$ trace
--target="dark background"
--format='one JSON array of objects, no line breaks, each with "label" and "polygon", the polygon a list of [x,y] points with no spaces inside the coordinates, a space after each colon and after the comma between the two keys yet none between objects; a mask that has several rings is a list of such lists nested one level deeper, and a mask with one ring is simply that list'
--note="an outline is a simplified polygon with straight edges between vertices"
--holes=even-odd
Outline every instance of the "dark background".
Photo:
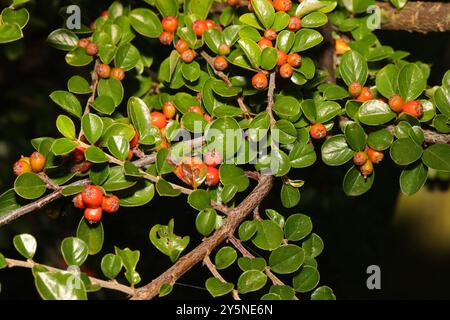
[{"label": "dark background", "polygon": [[[375,184],[369,194],[356,198],[349,198],[342,193],[341,182],[347,168],[329,168],[319,163],[306,170],[296,170],[290,178],[306,179],[301,202],[296,208],[286,209],[281,207],[279,197],[280,185],[275,189],[260,208],[274,208],[285,214],[306,213],[312,218],[315,232],[325,241],[325,250],[318,258],[322,284],[331,286],[339,299],[450,299],[448,287],[450,283],[450,238],[431,236],[437,234],[450,234],[450,228],[444,223],[450,214],[449,204],[431,212],[411,209],[406,199],[399,202],[398,170],[387,157],[377,169]],[[14,179],[10,166],[22,154],[33,152],[29,139],[42,136],[57,136],[55,122],[58,110],[48,97],[53,90],[65,90],[67,81],[71,75],[80,73],[81,68],[73,68],[65,64],[63,52],[51,48],[45,43],[46,35],[63,24],[57,9],[67,1],[40,0],[38,6],[36,0],[27,5],[31,15],[31,20],[25,30],[25,39],[10,45],[1,45],[0,53],[0,193],[12,186]],[[184,196],[169,200],[155,196],[151,203],[141,208],[120,210],[119,214],[104,220],[105,242],[102,254],[115,251],[113,245],[141,250],[141,258],[137,268],[145,284],[169,267],[171,262],[153,247],[148,238],[148,232],[155,223],[166,224],[171,217],[175,217],[175,232],[181,235],[191,235],[190,250],[202,240],[194,230],[195,210],[186,205]],[[25,232],[33,234],[39,242],[35,261],[63,268],[59,247],[63,238],[74,235],[81,214],[71,206],[70,201],[62,199],[39,211],[30,214],[0,229],[0,251],[7,257],[20,258],[12,247],[13,235]],[[430,85],[439,85],[446,70],[450,69],[450,41],[448,33],[422,35],[391,31],[378,33],[381,42],[394,48],[411,52],[410,61],[420,60],[432,65]],[[30,270],[15,268],[0,271],[1,299],[38,299]],[[199,264],[178,282],[168,299],[192,299],[211,298],[203,287],[209,273]],[[370,291],[366,286],[366,267],[373,264],[379,265],[382,273],[382,289]],[[434,180],[426,186],[434,192],[421,196],[432,205],[435,193],[443,199],[449,199],[446,182]],[[108,1],[85,1],[83,7],[88,9],[82,12],[93,18],[106,8]],[[99,268],[101,255],[90,257],[85,264],[90,272],[102,278]],[[96,299],[125,297],[120,293],[104,290],[89,296]],[[226,279],[237,279],[239,269],[235,266],[223,273]],[[427,228],[420,228],[430,219],[438,221]],[[0,1],[1,8],[6,1]]]}]

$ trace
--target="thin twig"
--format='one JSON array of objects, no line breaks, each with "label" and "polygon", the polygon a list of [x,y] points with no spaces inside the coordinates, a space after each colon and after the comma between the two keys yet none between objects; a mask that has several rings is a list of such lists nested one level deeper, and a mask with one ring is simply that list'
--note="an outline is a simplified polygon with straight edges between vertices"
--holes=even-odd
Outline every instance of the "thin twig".
[{"label": "thin twig", "polygon": [[[92,277],[88,277],[92,284],[101,286],[101,287],[125,293],[129,295],[134,295],[134,290],[127,286],[120,284],[116,281],[107,281],[99,279]],[[28,261],[24,261],[6,258],[7,267],[11,268],[15,267],[32,268],[37,265],[41,266],[45,268],[50,271],[66,271],[60,269],[36,263],[30,260]]]},{"label": "thin twig", "polygon": [[275,72],[271,72],[269,79],[268,96],[268,101],[267,105],[266,110],[270,118],[271,126],[272,127],[275,125],[276,121],[273,114],[274,97],[274,93],[276,86],[275,78],[276,76]]},{"label": "thin twig", "polygon": [[[218,271],[216,267],[212,262],[210,259],[209,255],[207,255],[203,260],[204,263],[207,267],[213,276],[219,280],[223,283],[227,283],[227,282],[221,275]],[[232,290],[232,295],[234,300],[241,300],[239,296],[238,291],[235,289]]]},{"label": "thin twig", "polygon": [[41,172],[38,174],[42,181],[46,184],[46,188],[52,190],[57,190],[61,189],[61,187],[57,185],[49,178],[45,172]]},{"label": "thin twig", "polygon": [[[90,86],[91,90],[91,94],[87,100],[83,114],[84,115],[90,112],[90,105],[94,102],[97,90],[99,79],[97,72],[97,68],[101,63],[100,59],[96,59],[94,66],[94,68],[91,72],[91,84]],[[81,127],[78,138],[80,140],[84,133],[82,129]]]}]

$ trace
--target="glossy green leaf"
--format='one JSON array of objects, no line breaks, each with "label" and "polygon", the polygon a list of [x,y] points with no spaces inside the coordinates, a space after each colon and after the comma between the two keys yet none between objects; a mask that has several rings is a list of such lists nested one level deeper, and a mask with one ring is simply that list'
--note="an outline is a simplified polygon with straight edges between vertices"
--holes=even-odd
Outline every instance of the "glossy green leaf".
[{"label": "glossy green leaf", "polygon": [[[83,282],[77,275],[71,272],[57,271],[45,271],[43,272],[39,272],[35,274],[35,284],[38,292],[42,299],[47,300],[87,300],[86,289]],[[79,285],[66,285],[69,283],[75,283]]]},{"label": "glossy green leaf", "polygon": [[286,239],[293,241],[298,241],[306,237],[312,230],[312,224],[311,220],[308,216],[301,214],[294,214],[290,215],[286,221],[284,231]]},{"label": "glossy green leaf", "polygon": [[322,154],[322,159],[324,163],[330,166],[338,166],[344,164],[353,158],[355,152],[349,147],[344,136],[345,135],[336,135],[326,140],[322,146],[321,152]]},{"label": "glossy green leaf", "polygon": [[103,245],[104,239],[104,231],[103,226],[101,222],[94,224],[90,224],[86,219],[82,218],[78,226],[76,234],[77,238],[81,239],[87,244],[88,248],[88,252],[90,255],[94,255],[101,251]]},{"label": "glossy green leaf", "polygon": [[428,168],[421,163],[420,163],[412,167],[403,170],[400,176],[400,186],[401,190],[405,195],[410,196],[414,194],[420,190],[426,182],[428,175]]},{"label": "glossy green leaf", "polygon": [[157,15],[149,9],[145,8],[139,8],[131,11],[129,16],[131,25],[138,33],[144,36],[152,38],[158,38],[163,31],[161,22]]},{"label": "glossy green leaf", "polygon": [[215,297],[219,297],[225,295],[229,293],[233,290],[234,286],[233,283],[224,283],[222,282],[218,279],[214,277],[211,277],[206,280],[205,285],[206,288],[211,295],[215,298]]},{"label": "glossy green leaf", "polygon": [[369,133],[368,137],[367,142],[369,146],[370,147],[376,150],[382,151],[387,149],[392,145],[394,137],[392,133],[388,130],[384,128],[377,130]]},{"label": "glossy green leaf", "polygon": [[82,240],[78,238],[73,237],[69,237],[64,239],[61,244],[61,251],[64,259],[68,266],[80,266],[84,263],[88,256],[88,251],[89,249],[87,244]]},{"label": "glossy green leaf", "polygon": [[74,32],[67,29],[58,29],[50,33],[50,34],[47,39],[50,45],[60,50],[69,51],[74,49],[77,47],[78,39],[77,35]]},{"label": "glossy green leaf", "polygon": [[101,263],[101,269],[103,273],[107,278],[111,279],[115,279],[122,269],[123,265],[123,263],[121,257],[117,255],[110,253],[108,253],[102,258]]},{"label": "glossy green leaf", "polygon": [[450,172],[450,145],[446,144],[436,144],[427,148],[423,154],[422,160],[428,167],[436,170]]},{"label": "glossy green leaf", "polygon": [[270,220],[263,220],[257,222],[256,227],[256,236],[252,240],[253,244],[262,250],[266,250],[271,251],[275,249],[282,243],[283,237],[283,233],[281,228],[274,222]]},{"label": "glossy green leaf", "polygon": [[[336,300],[336,296],[334,295],[333,291],[330,287],[326,286],[320,286],[322,287],[318,287],[311,295],[311,300]],[[398,0],[394,0],[392,1],[396,1]]]},{"label": "glossy green leaf", "polygon": [[378,72],[376,76],[376,85],[377,91],[381,93],[384,97],[389,98],[394,95],[398,93],[398,74],[399,72],[398,67],[392,64],[387,65]]},{"label": "glossy green leaf", "polygon": [[216,254],[214,260],[215,265],[218,270],[222,270],[227,268],[232,265],[237,258],[237,253],[235,249],[229,246],[225,246],[220,249]]},{"label": "glossy green leaf", "polygon": [[188,12],[191,14],[193,14],[197,16],[201,19],[206,19],[213,3],[215,1],[211,0],[191,0],[189,1]]},{"label": "glossy green leaf", "polygon": [[362,151],[365,149],[366,143],[366,136],[364,130],[359,124],[355,123],[349,123],[349,124],[345,126],[344,134],[347,141],[347,142],[352,149],[356,151]]},{"label": "glossy green leaf", "polygon": [[36,240],[32,235],[28,234],[19,234],[21,235],[16,235],[13,239],[13,243],[15,248],[21,255],[27,259],[32,259],[35,253],[37,248],[37,244]]},{"label": "glossy green leaf", "polygon": [[80,76],[76,75],[70,78],[68,82],[68,90],[73,93],[78,94],[87,94],[92,92],[90,85],[86,79]]},{"label": "glossy green leaf", "polygon": [[344,177],[343,184],[343,189],[345,193],[349,196],[359,196],[369,191],[373,184],[375,176],[375,173],[373,173],[366,178],[361,174],[360,170],[356,166],[352,166],[347,172]]},{"label": "glossy green leaf", "polygon": [[243,51],[253,67],[256,68],[260,67],[259,66],[259,62],[261,61],[261,50],[257,44],[256,42],[249,38],[242,37],[242,38],[238,40],[238,42]]},{"label": "glossy green leaf", "polygon": [[75,116],[80,118],[82,114],[82,110],[81,105],[77,98],[71,93],[66,91],[54,91],[50,96],[51,99],[64,110],[69,113]]},{"label": "glossy green leaf", "polygon": [[295,36],[295,40],[292,48],[291,51],[296,52],[304,51],[313,47],[319,44],[323,41],[323,36],[317,31],[312,29],[302,28],[297,32]]},{"label": "glossy green leaf", "polygon": [[92,113],[87,113],[82,117],[81,126],[84,135],[88,141],[89,143],[94,144],[99,140],[102,134],[103,130],[103,122],[100,117]]},{"label": "glossy green leaf", "polygon": [[31,172],[27,172],[22,174],[17,177],[14,183],[14,189],[17,194],[21,197],[25,199],[36,199],[40,197],[45,193],[46,189],[46,185],[38,175]]},{"label": "glossy green leaf", "polygon": [[204,237],[209,235],[214,231],[216,223],[217,218],[217,214],[215,210],[211,208],[212,209],[206,209],[199,212],[196,218],[195,223],[197,231],[201,233]]},{"label": "glossy green leaf", "polygon": [[309,144],[305,143],[295,143],[292,149],[289,154],[289,158],[291,163],[291,167],[296,168],[303,168],[308,167],[315,163],[317,156],[314,147]]},{"label": "glossy green leaf", "polygon": [[284,184],[282,185],[281,194],[281,201],[284,207],[286,208],[290,208],[294,207],[299,203],[300,199],[300,191],[296,188],[295,188],[288,184]]},{"label": "glossy green leaf", "polygon": [[363,123],[367,125],[379,125],[384,124],[392,120],[396,117],[396,114],[390,109],[389,105],[384,102],[377,100],[369,100],[371,101],[364,102],[361,106],[358,112],[358,119]]},{"label": "glossy green leaf", "polygon": [[402,97],[405,101],[409,101],[414,100],[421,95],[426,87],[426,82],[427,80],[424,76],[420,68],[417,64],[410,63],[403,66],[399,73],[398,78],[398,84],[399,92]]},{"label": "glossy green leaf", "polygon": [[239,237],[242,241],[246,241],[251,239],[255,234],[257,230],[257,221],[245,221],[239,226],[238,233]]},{"label": "glossy green leaf", "polygon": [[302,264],[304,259],[304,253],[303,249],[295,245],[290,244],[281,246],[272,252],[269,258],[269,264],[272,270],[277,273],[282,274],[287,274],[292,273],[298,270]]},{"label": "glossy green leaf", "polygon": [[59,132],[65,137],[73,140],[76,138],[75,134],[76,134],[75,130],[75,126],[72,120],[67,116],[63,115],[59,115],[56,121],[56,125]]},{"label": "glossy green leaf", "polygon": [[341,63],[339,68],[340,74],[345,83],[348,85],[353,82],[356,82],[364,85],[367,79],[368,73],[368,68],[367,63],[361,54],[353,50],[347,52],[343,55],[341,59]]},{"label": "glossy green leaf", "polygon": [[267,277],[263,272],[256,270],[250,270],[246,271],[239,277],[237,285],[238,290],[241,294],[245,294],[251,292],[257,291],[264,287],[267,281]]},{"label": "glossy green leaf", "polygon": [[421,158],[423,151],[421,146],[416,144],[412,139],[408,138],[402,138],[395,141],[392,145],[390,149],[390,155],[393,161],[399,165],[407,165],[412,163]]},{"label": "glossy green leaf", "polygon": [[314,268],[309,266],[304,266],[306,267],[303,267],[299,274],[294,277],[293,280],[293,286],[295,290],[295,291],[303,293],[306,292],[313,290],[316,287],[320,280],[320,276],[318,271]]},{"label": "glossy green leaf", "polygon": [[245,271],[252,270],[264,271],[266,267],[266,262],[263,258],[259,257],[253,258],[244,257],[240,257],[238,260],[238,266],[239,266],[241,270]]},{"label": "glossy green leaf", "polygon": [[303,241],[302,246],[303,250],[304,250],[306,255],[312,257],[310,258],[314,258],[321,254],[323,250],[324,246],[324,244],[322,240],[317,234],[313,233],[305,240]]}]

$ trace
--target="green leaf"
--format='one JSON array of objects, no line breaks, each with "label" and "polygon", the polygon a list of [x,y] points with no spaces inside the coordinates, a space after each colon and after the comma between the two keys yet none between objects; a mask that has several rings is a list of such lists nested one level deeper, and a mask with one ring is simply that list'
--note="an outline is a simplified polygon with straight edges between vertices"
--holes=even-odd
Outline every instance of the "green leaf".
[{"label": "green leaf", "polygon": [[229,185],[224,186],[220,192],[220,199],[223,203],[227,203],[231,201],[234,197],[238,191],[238,187],[232,184],[227,184]]},{"label": "green leaf", "polygon": [[46,189],[46,185],[38,175],[31,172],[27,172],[22,174],[17,177],[14,183],[14,189],[17,194],[21,197],[25,199],[36,199],[40,197],[45,193]]},{"label": "green leaf", "polygon": [[276,294],[277,295],[283,300],[294,300],[295,293],[294,289],[289,286],[285,285],[272,285],[270,288],[269,292],[272,294]]},{"label": "green leaf", "polygon": [[75,265],[76,266],[80,266],[84,263],[88,256],[88,251],[89,249],[87,244],[82,240],[78,238],[73,237],[69,237],[64,239],[61,244],[61,251],[64,259],[67,265],[71,266]]},{"label": "green leaf", "polygon": [[5,258],[3,254],[1,252],[0,255],[0,269],[2,269],[6,267],[7,265],[6,259]]},{"label": "green leaf", "polygon": [[53,143],[51,148],[54,155],[66,155],[68,154],[76,148],[77,144],[74,140],[72,140],[65,138],[59,138],[61,139],[56,139]]},{"label": "green leaf", "polygon": [[94,146],[91,146],[87,148],[85,152],[85,156],[86,160],[91,162],[94,163],[103,163],[108,162],[108,159],[105,153],[99,148]]},{"label": "green leaf", "polygon": [[100,117],[92,113],[87,113],[82,117],[81,126],[84,135],[88,141],[89,143],[94,144],[99,140],[102,135],[103,129],[103,122]]},{"label": "green leaf", "polygon": [[332,119],[338,115],[341,111],[340,105],[336,102],[332,101],[324,101],[317,104],[316,109],[317,114],[316,115],[316,121],[320,123],[324,123]]},{"label": "green leaf", "polygon": [[267,0],[251,0],[251,4],[258,18],[266,29],[269,29],[272,25],[274,21],[275,17],[275,11],[273,6],[272,3]]},{"label": "green leaf", "polygon": [[367,63],[361,54],[353,50],[347,52],[343,55],[341,59],[341,63],[339,67],[340,74],[342,78],[347,85],[353,82],[361,83],[359,84],[364,85],[367,79],[368,73],[368,68]]},{"label": "green leaf", "polygon": [[[114,78],[110,77],[109,79],[100,79],[97,88],[99,97],[109,97],[112,99],[113,103],[113,107],[117,107],[121,102],[123,100],[124,94],[124,90],[121,81],[118,80]],[[110,108],[107,109],[110,110]]]},{"label": "green leaf", "polygon": [[326,140],[323,144],[321,151],[322,155],[322,159],[324,163],[330,166],[338,166],[344,164],[353,158],[355,152],[351,149],[349,147],[344,136],[345,135],[336,135]]},{"label": "green leaf", "polygon": [[440,87],[436,90],[433,96],[433,101],[436,106],[441,113],[447,117],[450,117],[450,85],[448,84],[441,87]]},{"label": "green leaf", "polygon": [[150,240],[153,245],[161,252],[169,257],[172,262],[174,262],[178,259],[180,255],[186,248],[190,240],[190,236],[180,237],[173,233],[174,225],[174,221],[175,220],[171,219],[167,226],[157,224],[151,228],[149,235]]},{"label": "green leaf", "polygon": [[316,11],[309,14],[305,16],[301,19],[301,23],[302,27],[307,28],[317,28],[324,25],[328,22],[328,18],[327,17],[324,13]]},{"label": "green leaf", "polygon": [[92,92],[90,85],[86,79],[80,76],[76,75],[70,78],[67,85],[68,85],[68,90],[73,93],[78,94],[87,94]]},{"label": "green leaf", "polygon": [[312,258],[314,258],[318,256],[323,251],[324,245],[324,244],[322,240],[317,234],[313,233],[303,242],[302,247],[305,252],[306,255]]},{"label": "green leaf", "polygon": [[249,38],[245,37],[241,37],[238,41],[238,42],[244,53],[254,68],[258,68],[259,67],[259,63],[261,60],[261,50],[257,44],[256,42]]},{"label": "green leaf", "polygon": [[283,151],[279,149],[272,149],[272,151],[270,157],[270,167],[271,171],[276,175],[274,176],[280,177],[285,175],[289,172],[290,168],[290,162],[289,158],[284,151]]},{"label": "green leaf", "polygon": [[367,140],[369,147],[373,148],[373,149],[381,151],[387,149],[392,145],[394,137],[393,134],[387,129],[383,128],[376,131],[370,132],[368,136],[368,140]]},{"label": "green leaf", "polygon": [[411,63],[403,66],[399,73],[398,80],[398,84],[399,92],[404,101],[409,101],[414,100],[422,94],[426,87],[426,82],[427,80],[423,74],[421,68],[416,64]]},{"label": "green leaf", "polygon": [[259,257],[253,258],[244,257],[240,257],[238,260],[238,266],[239,266],[241,270],[245,271],[252,270],[264,271],[266,267],[266,262],[263,258]]},{"label": "green leaf", "polygon": [[[326,286],[320,286],[322,287],[318,287],[311,295],[311,300],[336,300],[336,296],[334,295],[333,291],[330,287]],[[398,0],[394,0],[392,1],[396,1]]]},{"label": "green leaf", "polygon": [[197,16],[201,19],[206,19],[211,8],[212,4],[215,1],[211,0],[191,0],[189,1],[188,12],[191,14],[193,14]]},{"label": "green leaf", "polygon": [[118,48],[118,49],[115,56],[115,66],[124,69],[124,71],[128,71],[134,68],[139,61],[140,57],[140,55],[139,51],[136,47],[129,43],[122,46]]},{"label": "green leaf", "polygon": [[208,47],[216,54],[218,54],[219,47],[222,41],[221,32],[214,28],[213,28],[206,30],[203,34],[203,38]]},{"label": "green leaf", "polygon": [[216,223],[217,218],[217,214],[215,210],[213,209],[206,209],[199,212],[196,218],[195,223],[197,231],[203,235],[203,236],[207,236],[209,235],[214,231]]},{"label": "green leaf", "polygon": [[75,126],[72,120],[67,116],[63,115],[59,115],[56,121],[56,125],[59,132],[65,137],[69,139],[75,140],[76,138],[75,134],[76,134],[75,130]]},{"label": "green leaf", "polygon": [[65,57],[66,63],[70,65],[71,66],[77,67],[86,66],[93,62],[93,56],[88,55],[84,49],[82,48],[77,48],[67,53]]},{"label": "green leaf", "polygon": [[103,273],[107,278],[111,279],[115,279],[122,269],[123,265],[123,263],[121,257],[117,255],[110,253],[108,253],[102,258],[101,263],[101,269]]},{"label": "green leaf", "polygon": [[294,214],[290,215],[286,221],[284,231],[286,239],[293,241],[298,241],[304,238],[311,233],[312,229],[312,224],[311,219],[307,216],[303,214]]},{"label": "green leaf", "polygon": [[82,114],[82,110],[81,105],[77,98],[71,93],[66,91],[54,91],[50,96],[51,99],[64,110],[69,113],[79,118],[80,118]]},{"label": "green leaf", "polygon": [[446,144],[436,144],[427,148],[423,154],[422,160],[428,167],[436,170],[450,172],[450,145]]},{"label": "green leaf", "polygon": [[262,69],[269,70],[273,69],[276,65],[277,59],[277,51],[275,48],[271,47],[267,47],[262,50],[261,58],[259,65],[260,65]]},{"label": "green leaf", "polygon": [[302,28],[297,32],[295,36],[295,40],[293,46],[291,50],[293,52],[297,52],[304,51],[313,47],[319,44],[323,41],[323,36],[317,31],[312,29]]},{"label": "green leaf", "polygon": [[289,158],[291,163],[291,167],[296,168],[303,168],[308,167],[315,163],[317,156],[314,147],[309,144],[305,143],[295,143],[292,149],[289,154]]},{"label": "green leaf", "polygon": [[192,82],[196,81],[200,76],[201,68],[200,70],[200,66],[197,61],[193,61],[190,63],[184,63],[184,61],[181,65],[181,72],[184,78],[189,81]]},{"label": "green leaf", "polygon": [[351,123],[347,125],[346,124],[344,132],[347,142],[352,149],[356,151],[362,151],[365,149],[366,143],[366,136],[364,130],[359,124],[355,123]]},{"label": "green leaf", "polygon": [[3,23],[14,24],[18,24],[21,29],[25,27],[29,20],[29,15],[28,10],[24,8],[15,10],[10,8],[5,8],[2,12],[2,17]]},{"label": "green leaf", "polygon": [[214,277],[211,277],[206,280],[205,285],[206,288],[211,295],[215,298],[215,297],[219,297],[227,294],[233,290],[234,286],[232,283],[224,283],[222,282],[218,279]]},{"label": "green leaf", "polygon": [[141,181],[129,189],[126,190],[120,197],[120,205],[124,207],[133,207],[142,206],[148,203],[153,199],[155,192],[155,188],[154,184],[153,184],[148,181]]},{"label": "green leaf", "polygon": [[427,167],[420,163],[415,166],[411,168],[404,169],[400,176],[400,187],[402,191],[405,195],[410,196],[414,194],[420,190],[426,182],[428,175],[428,171]]},{"label": "green leaf", "polygon": [[396,164],[401,165],[407,165],[412,163],[421,158],[423,151],[421,146],[416,144],[412,139],[408,138],[402,138],[395,141],[392,145],[390,149],[390,155],[392,159]]},{"label": "green leaf", "polygon": [[115,246],[115,254],[120,257],[124,266],[126,270],[125,275],[130,284],[134,285],[140,282],[140,276],[135,270],[140,257],[140,250],[130,250],[129,248],[121,249]]},{"label": "green leaf", "polygon": [[207,122],[202,115],[196,112],[187,112],[182,116],[181,121],[181,126],[185,128],[191,132],[199,133],[199,131],[202,133],[207,124]]},{"label": "green leaf", "polygon": [[244,170],[241,168],[231,164],[222,164],[219,169],[220,180],[223,185],[227,185],[232,184],[237,187],[239,192],[243,192],[248,188],[249,184],[249,178],[245,174]]},{"label": "green leaf", "polygon": [[373,173],[366,178],[362,175],[358,168],[353,165],[347,172],[344,177],[343,184],[343,189],[345,193],[349,196],[359,196],[369,191],[373,184],[375,176],[375,173]]},{"label": "green leaf", "polygon": [[104,239],[104,231],[103,226],[101,222],[94,224],[90,224],[86,219],[82,218],[79,223],[76,234],[78,238],[82,240],[87,244],[88,248],[88,252],[90,255],[94,255],[101,251],[103,245]]},{"label": "green leaf", "polygon": [[21,235],[16,235],[13,239],[13,243],[15,248],[21,255],[27,259],[32,259],[36,251],[37,245],[36,239],[31,235],[29,234],[19,234]]},{"label": "green leaf", "polygon": [[156,184],[156,188],[158,193],[160,196],[175,197],[179,196],[181,193],[182,192],[178,189],[174,189],[169,182],[168,182],[163,179],[159,179]]},{"label": "green leaf", "polygon": [[295,245],[290,244],[281,246],[275,250],[270,254],[269,260],[269,264],[272,270],[277,273],[282,274],[287,274],[292,273],[298,270],[302,264],[304,260],[305,255],[303,249]]},{"label": "green leaf", "polygon": [[194,208],[198,210],[202,210],[207,208],[211,208],[211,200],[210,195],[208,191],[202,189],[198,189],[190,194],[188,197],[188,203]]},{"label": "green leaf", "polygon": [[223,247],[216,253],[214,262],[218,270],[222,270],[227,268],[234,263],[234,262],[237,258],[237,253],[235,249],[229,246],[224,246],[226,247]]},{"label": "green leaf", "polygon": [[298,275],[296,275],[293,279],[293,286],[295,290],[295,291],[303,293],[306,292],[313,290],[316,287],[320,280],[320,275],[316,268],[315,268],[308,266],[304,266]]},{"label": "green leaf", "polygon": [[274,222],[270,220],[264,220],[260,221],[257,221],[256,228],[256,236],[252,240],[253,244],[262,250],[266,250],[271,251],[275,249],[282,243],[283,237],[283,232],[281,228]]},{"label": "green leaf", "polygon": [[21,207],[20,199],[17,195],[14,189],[9,189],[0,195],[0,216],[1,216],[8,213],[8,212],[12,211]]},{"label": "green leaf", "polygon": [[237,283],[238,290],[241,294],[245,294],[251,292],[257,291],[264,287],[267,281],[267,277],[263,272],[256,270],[248,270],[241,274],[241,275],[238,280],[238,285]]},{"label": "green leaf", "polygon": [[111,136],[108,140],[107,145],[108,149],[111,153],[112,155],[118,159],[123,161],[124,160],[128,157],[130,149],[129,141],[125,138],[122,136]]},{"label": "green leaf", "polygon": [[23,38],[23,34],[21,29],[19,25],[15,24],[7,23],[5,23],[0,25],[0,44],[7,43],[9,43],[20,39]]},{"label": "green leaf", "polygon": [[277,32],[284,30],[289,24],[290,17],[287,13],[279,11],[275,13],[275,18],[271,28]]},{"label": "green leaf", "polygon": [[283,117],[291,117],[299,115],[301,112],[301,106],[299,101],[293,97],[289,96],[280,96],[276,98],[273,108],[273,110],[278,116]]},{"label": "green leaf", "polygon": [[[57,271],[50,271],[45,272],[39,272],[35,274],[35,284],[38,292],[42,299],[47,300],[87,300],[86,290],[83,282],[78,277],[80,276],[71,272]],[[75,282],[80,285],[66,285],[69,283],[73,283]]]},{"label": "green leaf", "polygon": [[300,193],[298,189],[288,184],[284,184],[282,185],[281,194],[281,199],[282,203],[285,208],[291,208],[295,206],[299,203],[300,199]]},{"label": "green leaf", "polygon": [[257,221],[245,221],[239,226],[238,233],[239,237],[242,241],[246,241],[251,239],[253,237],[257,230]]},{"label": "green leaf", "polygon": [[136,97],[131,97],[128,102],[127,108],[128,110],[128,114],[131,119],[134,126],[139,136],[140,143],[145,144],[151,144],[155,142],[154,134],[150,119],[150,113],[149,109],[143,100]]},{"label": "green leaf", "polygon": [[179,5],[177,0],[155,0],[155,4],[157,8],[160,12],[162,16],[176,16],[178,15],[178,11]]},{"label": "green leaf", "polygon": [[115,191],[127,189],[133,186],[137,183],[136,181],[127,179],[125,175],[121,166],[114,166],[116,167],[111,167],[109,176],[105,183],[101,186],[103,187],[105,191],[109,192],[110,191]]},{"label": "green leaf", "polygon": [[50,34],[47,39],[50,45],[60,50],[69,51],[74,49],[77,47],[78,39],[77,35],[73,32],[69,30],[65,29],[57,29]]},{"label": "green leaf", "polygon": [[367,125],[379,125],[384,124],[394,119],[396,115],[390,108],[388,104],[379,100],[369,100],[371,101],[364,102],[359,109],[358,114],[358,119],[363,123]]},{"label": "green leaf", "polygon": [[285,52],[289,52],[293,45],[295,40],[295,33],[291,31],[287,30],[283,30],[277,35],[277,39],[276,46],[279,50],[281,50]]},{"label": "green leaf", "polygon": [[131,11],[129,15],[131,26],[140,34],[147,37],[154,38],[158,38],[161,33],[163,32],[162,25],[159,18],[154,12],[149,9],[143,8],[139,8]]},{"label": "green leaf", "polygon": [[160,288],[158,297],[159,296],[160,298],[166,296],[170,294],[173,288],[170,284],[166,283],[164,283]]},{"label": "green leaf", "polygon": [[398,77],[399,71],[398,67],[392,64],[389,64],[383,68],[377,73],[376,78],[376,85],[377,91],[381,93],[384,97],[389,98],[394,95],[398,93]]}]

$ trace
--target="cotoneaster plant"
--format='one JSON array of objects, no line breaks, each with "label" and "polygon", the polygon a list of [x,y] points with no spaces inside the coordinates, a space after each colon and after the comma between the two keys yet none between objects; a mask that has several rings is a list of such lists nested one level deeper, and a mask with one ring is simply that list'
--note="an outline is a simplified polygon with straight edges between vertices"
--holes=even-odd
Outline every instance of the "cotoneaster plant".
[{"label": "cotoneaster plant", "polygon": [[[33,261],[38,241],[30,234],[14,236],[13,245],[26,260],[20,261],[0,256],[0,267],[31,267],[39,295],[44,299],[87,299],[88,293],[102,288],[116,290],[133,299],[149,299],[168,295],[179,278],[193,266],[201,262],[211,274],[204,285],[213,298],[229,295],[235,299],[257,297],[265,300],[336,299],[332,289],[321,281],[317,258],[325,247],[323,241],[313,230],[311,219],[297,210],[301,186],[309,181],[298,180],[298,169],[313,168],[316,162],[347,167],[342,186],[347,196],[358,196],[370,191],[375,179],[378,164],[388,156],[399,166],[401,191],[408,195],[415,194],[425,184],[429,171],[450,172],[450,72],[446,73],[440,86],[430,87],[427,83],[431,68],[403,52],[381,44],[374,32],[373,17],[365,12],[375,1],[331,0],[227,0],[148,0],[138,2],[116,1],[79,30],[57,29],[48,36],[48,44],[61,51],[61,56],[75,73],[67,77],[67,84],[50,93],[50,100],[62,110],[56,121],[59,137],[36,137],[30,142],[36,150],[30,157],[21,157],[11,168],[17,176],[13,188],[0,195],[0,227],[63,196],[78,209],[79,228],[60,244],[66,265],[81,267],[89,256],[102,254],[101,267],[105,279],[89,277],[81,271],[58,270]],[[131,217],[120,215],[121,207],[151,207],[154,195],[162,197],[183,197],[196,213],[190,227],[205,238],[189,252],[185,252],[191,237],[176,235],[174,227],[176,212],[167,225],[156,224],[149,231],[149,242],[173,263],[172,267],[147,284],[141,284],[139,265],[140,251],[116,247],[114,252],[102,252],[103,239],[109,235],[102,223],[107,213],[117,215],[126,224]],[[27,1],[16,1],[3,11],[0,26],[0,44],[21,39],[28,20]],[[385,3],[381,28],[413,28],[401,8],[406,1],[392,1],[396,9]],[[282,182],[280,202],[286,209],[281,212],[261,207],[263,199],[272,193],[275,180]],[[221,272],[234,264],[241,272],[237,278],[225,278]],[[67,286],[67,278],[80,278],[79,286]],[[127,284],[115,280],[120,273],[126,277]],[[428,24],[419,31],[432,31],[433,24]],[[81,75],[86,69],[91,71],[90,80]]]}]

